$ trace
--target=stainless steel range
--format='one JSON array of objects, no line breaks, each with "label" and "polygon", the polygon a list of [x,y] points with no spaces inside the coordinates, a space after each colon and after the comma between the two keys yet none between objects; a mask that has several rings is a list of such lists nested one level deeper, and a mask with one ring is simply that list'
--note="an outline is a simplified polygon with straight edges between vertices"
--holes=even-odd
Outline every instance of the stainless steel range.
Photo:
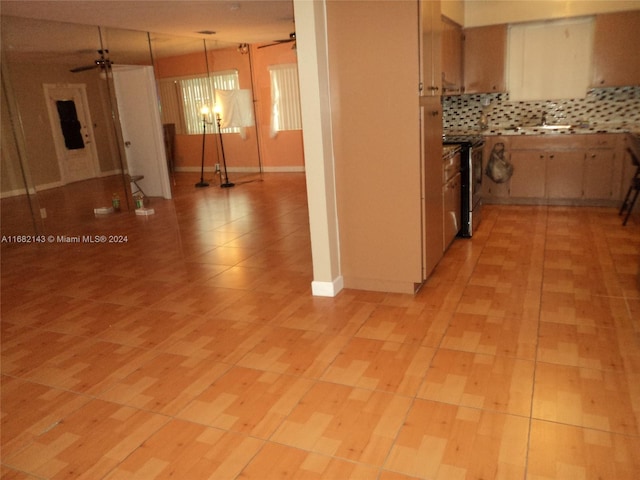
[{"label": "stainless steel range", "polygon": [[462,150],[461,155],[461,201],[462,205],[461,210],[461,227],[459,235],[463,237],[471,237],[475,231],[481,220],[481,216],[482,204],[481,197],[483,173],[483,154],[484,138],[481,136],[451,136],[445,135],[443,138],[443,144],[459,144]]}]

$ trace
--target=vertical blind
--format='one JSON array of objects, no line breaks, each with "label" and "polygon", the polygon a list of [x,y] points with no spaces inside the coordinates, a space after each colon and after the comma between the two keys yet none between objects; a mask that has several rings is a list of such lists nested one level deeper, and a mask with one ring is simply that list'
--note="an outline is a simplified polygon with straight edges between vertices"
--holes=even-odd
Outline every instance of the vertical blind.
[{"label": "vertical blind", "polygon": [[[162,115],[164,123],[175,123],[177,133],[200,134],[203,129],[201,108],[206,105],[212,112],[216,102],[215,90],[232,90],[239,89],[238,70],[229,70],[227,71],[215,72],[209,76],[194,77],[162,80],[159,87],[161,100],[163,107]],[[223,133],[238,133],[240,128],[233,127],[221,129]],[[217,126],[214,122],[207,130],[212,133],[217,133]],[[212,116],[210,120],[214,120]]]},{"label": "vertical blind", "polygon": [[271,85],[272,114],[271,117],[271,133],[273,137],[278,131],[291,130],[298,130],[302,129],[302,125],[300,108],[298,74],[297,65],[294,63],[269,66]]}]

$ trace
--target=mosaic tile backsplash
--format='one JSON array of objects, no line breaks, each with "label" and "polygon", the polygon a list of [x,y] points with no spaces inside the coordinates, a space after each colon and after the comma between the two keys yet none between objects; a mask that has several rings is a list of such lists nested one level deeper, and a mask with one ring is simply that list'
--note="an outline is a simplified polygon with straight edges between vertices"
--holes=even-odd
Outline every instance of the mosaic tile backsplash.
[{"label": "mosaic tile backsplash", "polygon": [[460,95],[443,97],[443,125],[445,131],[480,131],[480,120],[483,112],[486,118],[489,131],[505,130],[517,127],[532,127],[541,125],[544,114],[547,124],[562,124],[579,125],[590,130],[599,131],[604,130],[608,131],[621,130],[630,125],[640,125],[640,87],[617,87],[613,88],[597,88],[589,90],[585,98],[543,101],[511,102],[507,93]]}]

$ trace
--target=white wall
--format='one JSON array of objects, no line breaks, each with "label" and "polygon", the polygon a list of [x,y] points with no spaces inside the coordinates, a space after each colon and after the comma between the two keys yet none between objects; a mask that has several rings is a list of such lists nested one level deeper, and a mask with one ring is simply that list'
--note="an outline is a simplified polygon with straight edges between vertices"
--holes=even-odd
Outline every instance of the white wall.
[{"label": "white wall", "polygon": [[[488,25],[531,21],[572,17],[591,14],[640,9],[640,0],[503,0],[464,0],[464,27],[470,27]],[[445,4],[450,2],[443,1],[443,14]]]}]

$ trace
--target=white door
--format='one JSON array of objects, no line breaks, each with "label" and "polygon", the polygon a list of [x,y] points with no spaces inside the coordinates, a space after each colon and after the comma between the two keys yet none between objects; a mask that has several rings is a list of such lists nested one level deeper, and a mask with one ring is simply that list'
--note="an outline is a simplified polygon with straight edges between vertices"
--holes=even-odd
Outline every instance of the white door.
[{"label": "white door", "polygon": [[96,177],[100,170],[97,152],[95,145],[91,119],[88,104],[85,84],[45,84],[44,88],[47,105],[61,177],[61,183],[65,184]]},{"label": "white door", "polygon": [[171,190],[163,136],[163,132],[158,103],[158,98],[152,66],[113,66],[113,76],[119,116],[125,148],[127,167],[129,175],[134,176],[141,175],[145,177],[138,184],[147,196],[163,197],[167,199],[171,199]]}]

